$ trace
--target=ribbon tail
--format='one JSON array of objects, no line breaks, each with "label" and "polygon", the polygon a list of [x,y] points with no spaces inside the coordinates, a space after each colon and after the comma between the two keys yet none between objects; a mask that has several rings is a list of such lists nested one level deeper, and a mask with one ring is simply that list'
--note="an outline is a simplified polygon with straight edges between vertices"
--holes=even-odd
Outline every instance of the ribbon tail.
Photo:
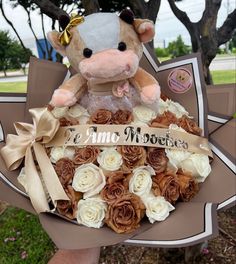
[{"label": "ribbon tail", "polygon": [[49,211],[50,211],[45,193],[38,173],[34,163],[32,154],[31,149],[29,146],[26,151],[25,160],[25,170],[27,186],[28,186],[27,190],[31,201],[34,208],[38,214],[42,212]]},{"label": "ribbon tail", "polygon": [[59,200],[69,200],[69,199],[64,190],[54,169],[45,151],[44,147],[40,144],[36,142],[33,145],[34,150],[36,158],[40,168],[42,176],[43,179],[47,188],[49,194],[55,207],[56,207],[56,201]]}]

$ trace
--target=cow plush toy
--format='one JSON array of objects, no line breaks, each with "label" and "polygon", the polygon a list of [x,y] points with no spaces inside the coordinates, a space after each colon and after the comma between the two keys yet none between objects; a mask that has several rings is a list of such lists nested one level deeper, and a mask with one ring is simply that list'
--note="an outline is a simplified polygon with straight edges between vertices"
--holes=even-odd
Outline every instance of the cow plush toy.
[{"label": "cow plush toy", "polygon": [[115,13],[96,13],[85,17],[75,16],[70,19],[65,17],[61,19],[61,24],[64,24],[64,31],[61,33],[54,31],[48,33],[48,38],[53,47],[63,56],[67,56],[71,65],[77,73],[72,77],[61,85],[53,94],[50,104],[57,107],[70,106],[74,104],[78,101],[89,109],[92,104],[92,109],[101,108],[109,108],[110,110],[125,109],[132,109],[135,105],[140,103],[152,106],[156,106],[160,95],[160,88],[156,79],[140,67],[139,64],[143,51],[142,43],[148,42],[152,40],[154,36],[154,25],[151,21],[144,19],[135,19],[133,13],[129,10],[123,10],[119,16]]}]

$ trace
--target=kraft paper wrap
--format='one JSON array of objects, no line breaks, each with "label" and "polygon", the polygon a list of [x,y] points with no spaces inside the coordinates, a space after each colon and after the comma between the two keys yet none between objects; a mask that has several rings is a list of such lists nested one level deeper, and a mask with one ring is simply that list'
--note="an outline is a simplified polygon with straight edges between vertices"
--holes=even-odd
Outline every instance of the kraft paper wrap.
[{"label": "kraft paper wrap", "polygon": [[[225,150],[233,149],[232,136],[236,139],[230,124],[223,125],[218,132],[211,135],[210,142],[213,148],[214,161],[212,163],[212,172],[201,187],[200,191],[190,203],[179,203],[174,211],[166,221],[151,225],[144,222],[137,233],[126,235],[118,235],[106,227],[97,230],[76,225],[65,220],[52,213],[43,213],[39,214],[40,223],[57,246],[64,249],[77,249],[110,245],[121,243],[159,247],[180,247],[192,245],[213,237],[217,235],[216,207],[218,203],[218,209],[223,209],[235,204],[236,182],[234,161],[230,162],[228,154]],[[203,130],[205,136],[207,137],[208,124],[207,119],[208,112],[207,107],[207,99],[211,101],[209,111],[218,111],[218,109],[211,109],[211,105],[216,106],[212,97],[208,97],[204,85],[200,64],[199,55],[193,54],[160,64],[156,60],[155,56],[147,45],[140,65],[162,83],[162,91],[173,100],[181,103],[195,119]],[[13,123],[17,121],[31,122],[27,111],[31,108],[44,106],[49,101],[54,89],[58,88],[65,78],[67,70],[64,65],[48,61],[31,58],[29,71],[27,96],[23,94],[0,94],[0,149],[4,144],[7,133],[14,133]],[[4,200],[13,205],[35,214],[35,212],[23,188],[16,180],[20,170],[8,171],[5,164],[0,155],[0,200]],[[179,67],[187,67],[195,77],[193,87],[184,94],[175,94],[170,92],[166,83],[166,78],[171,70]],[[221,100],[221,105],[227,105],[227,102]],[[218,88],[224,94],[223,84],[222,89]],[[229,153],[235,157],[235,153]],[[157,72],[160,65],[160,72]]]},{"label": "kraft paper wrap", "polygon": [[53,116],[46,108],[30,109],[33,120],[33,125],[25,123],[15,123],[15,127],[17,135],[8,134],[6,142],[6,146],[1,149],[1,154],[5,161],[8,170],[16,170],[20,165],[25,157],[25,168],[27,187],[27,192],[37,213],[50,211],[48,203],[43,185],[40,179],[40,177],[34,163],[32,152],[33,149],[44,181],[48,192],[55,207],[57,200],[69,200],[58,178],[42,144],[45,144],[51,141],[59,127],[59,121],[53,117]]}]

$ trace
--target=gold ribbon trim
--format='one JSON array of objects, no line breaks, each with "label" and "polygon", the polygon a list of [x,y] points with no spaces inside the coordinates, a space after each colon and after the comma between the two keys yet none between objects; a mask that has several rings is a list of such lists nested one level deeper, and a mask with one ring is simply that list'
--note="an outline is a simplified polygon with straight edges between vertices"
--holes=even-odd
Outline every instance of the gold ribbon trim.
[{"label": "gold ribbon trim", "polygon": [[6,144],[1,150],[1,154],[9,170],[14,170],[18,168],[25,157],[25,167],[26,179],[28,187],[28,194],[37,213],[48,211],[50,211],[41,180],[35,165],[32,153],[32,148],[33,150],[39,167],[48,192],[55,206],[57,200],[69,200],[46,153],[43,144],[48,144],[54,137],[59,128],[59,121],[53,117],[53,115],[45,108],[38,108],[34,109],[30,109],[29,111],[33,119],[33,124],[21,123],[14,123],[17,135],[8,134]]},{"label": "gold ribbon trim", "polygon": [[71,31],[70,33],[71,28],[72,28],[84,22],[84,17],[82,16],[72,14],[70,20],[69,24],[67,25],[65,29],[59,36],[59,40],[61,44],[65,46],[69,44],[71,40],[72,36]]},{"label": "gold ribbon trim", "polygon": [[142,127],[135,125],[100,125],[92,124],[90,125],[81,125],[64,127],[60,127],[52,141],[48,144],[46,144],[47,147],[56,146],[78,146],[95,145],[102,146],[132,145],[154,147],[165,148],[177,150],[185,150],[194,153],[205,154],[212,158],[212,153],[206,138],[179,131],[169,129],[148,127],[142,126]]}]

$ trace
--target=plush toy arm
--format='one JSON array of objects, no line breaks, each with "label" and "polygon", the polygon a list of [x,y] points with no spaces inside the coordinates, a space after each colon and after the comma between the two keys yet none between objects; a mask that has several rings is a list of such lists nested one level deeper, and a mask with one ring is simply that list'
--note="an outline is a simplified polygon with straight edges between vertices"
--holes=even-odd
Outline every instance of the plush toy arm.
[{"label": "plush toy arm", "polygon": [[64,82],[63,83],[59,88],[55,90],[51,100],[50,105],[58,107],[69,106],[75,104],[77,100],[80,96],[82,92],[83,92],[86,85],[86,81],[80,74],[76,74],[68,80]]},{"label": "plush toy arm", "polygon": [[156,79],[151,75],[141,68],[140,67],[132,79],[130,80],[134,87],[140,91],[140,95],[143,102],[149,104],[151,104],[158,100],[160,97],[160,87]]}]

